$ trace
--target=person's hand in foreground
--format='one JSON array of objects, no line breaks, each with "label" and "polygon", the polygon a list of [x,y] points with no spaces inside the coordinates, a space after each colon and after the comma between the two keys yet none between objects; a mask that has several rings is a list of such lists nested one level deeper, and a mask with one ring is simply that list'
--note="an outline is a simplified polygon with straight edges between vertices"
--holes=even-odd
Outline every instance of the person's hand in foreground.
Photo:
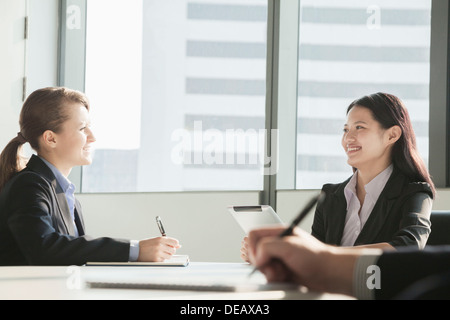
[{"label": "person's hand in foreground", "polygon": [[241,259],[242,259],[246,262],[250,262],[249,257],[248,251],[249,249],[249,243],[248,236],[245,236],[242,241],[241,244],[240,255]]},{"label": "person's hand in foreground", "polygon": [[324,244],[309,234],[298,228],[294,229],[294,235],[281,238],[277,237],[285,228],[279,227],[252,230],[249,234],[249,258],[251,263],[257,267],[266,277],[269,282],[291,282],[303,285],[314,291],[340,293],[352,295],[352,289],[353,273],[355,262],[365,249],[358,250],[335,247]]}]

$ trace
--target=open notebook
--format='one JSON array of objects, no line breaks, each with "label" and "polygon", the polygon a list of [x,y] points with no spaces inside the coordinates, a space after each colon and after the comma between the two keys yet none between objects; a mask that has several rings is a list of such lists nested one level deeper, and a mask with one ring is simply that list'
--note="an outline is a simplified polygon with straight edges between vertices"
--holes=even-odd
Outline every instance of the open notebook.
[{"label": "open notebook", "polygon": [[107,289],[136,289],[159,290],[180,290],[203,291],[237,292],[271,291],[299,290],[301,288],[297,285],[288,283],[269,283],[265,284],[247,283],[237,283],[233,284],[224,282],[225,283],[210,282],[212,283],[184,282],[179,282],[177,283],[169,281],[164,282],[158,281],[124,282],[112,281],[87,281],[86,284],[88,288]]},{"label": "open notebook", "polygon": [[87,262],[85,266],[144,266],[142,267],[149,266],[160,266],[164,267],[169,266],[177,266],[184,267],[188,266],[189,262],[189,255],[175,255],[170,259],[166,260],[162,262]]}]

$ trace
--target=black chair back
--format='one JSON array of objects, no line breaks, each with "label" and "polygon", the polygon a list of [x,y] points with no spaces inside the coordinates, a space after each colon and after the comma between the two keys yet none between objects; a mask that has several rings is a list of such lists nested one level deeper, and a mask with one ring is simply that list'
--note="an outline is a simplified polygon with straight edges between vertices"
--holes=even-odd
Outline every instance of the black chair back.
[{"label": "black chair back", "polygon": [[431,218],[430,216],[431,224],[431,233],[427,241],[427,245],[450,245],[450,211],[436,210],[431,212]]}]

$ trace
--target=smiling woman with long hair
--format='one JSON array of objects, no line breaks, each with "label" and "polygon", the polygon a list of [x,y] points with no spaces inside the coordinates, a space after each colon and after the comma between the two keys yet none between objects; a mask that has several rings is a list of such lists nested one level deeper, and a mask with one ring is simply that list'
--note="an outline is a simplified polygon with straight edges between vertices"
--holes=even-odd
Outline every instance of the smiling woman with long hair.
[{"label": "smiling woman with long hair", "polygon": [[[88,165],[92,162],[91,145],[96,141],[90,126],[89,102],[83,93],[65,88],[44,88],[35,91],[26,100],[20,114],[20,132],[6,146],[0,156],[0,265],[80,265],[90,261],[161,261],[171,257],[179,246],[178,240],[167,237],[158,237],[139,241],[115,239],[105,237],[94,239],[86,235],[81,206],[74,195],[75,187],[67,178],[74,166]],[[37,153],[27,161],[22,155],[22,147],[27,141]]]},{"label": "smiling woman with long hair", "polygon": [[[348,158],[347,162],[353,169],[354,174],[348,180],[338,184],[325,184],[322,189],[326,196],[324,201],[317,206],[312,227],[312,235],[323,242],[338,246],[389,249],[402,246],[411,246],[424,249],[431,230],[430,214],[435,193],[435,187],[426,166],[417,149],[415,135],[408,112],[400,99],[393,95],[384,93],[375,93],[353,101],[347,108],[347,120],[343,129],[342,146]],[[249,262],[249,241],[246,235],[241,244],[240,255],[243,260]]]},{"label": "smiling woman with long hair", "polygon": [[347,162],[353,169],[354,175],[341,184],[325,184],[322,189],[326,194],[325,201],[317,207],[312,228],[312,235],[326,243],[341,246],[358,246],[375,247],[384,249],[402,246],[414,246],[418,248],[424,248],[431,230],[430,216],[432,204],[435,194],[435,188],[427,169],[416,147],[416,140],[409,115],[401,100],[394,95],[383,93],[376,93],[361,98],[351,103],[347,110],[347,121],[344,126],[342,144],[348,158]]},{"label": "smiling woman with long hair", "polygon": [[[426,166],[417,149],[415,135],[408,112],[400,99],[393,95],[384,93],[375,93],[353,101],[347,108],[347,120],[343,129],[342,146],[347,156],[347,162],[353,169],[354,174],[347,180],[338,184],[325,184],[322,189],[326,196],[324,201],[317,206],[312,227],[312,235],[323,242],[338,246],[389,249],[404,246],[411,246],[424,249],[431,230],[430,214],[435,193],[435,187]],[[248,237],[244,237],[240,252],[242,260],[250,262]]]}]

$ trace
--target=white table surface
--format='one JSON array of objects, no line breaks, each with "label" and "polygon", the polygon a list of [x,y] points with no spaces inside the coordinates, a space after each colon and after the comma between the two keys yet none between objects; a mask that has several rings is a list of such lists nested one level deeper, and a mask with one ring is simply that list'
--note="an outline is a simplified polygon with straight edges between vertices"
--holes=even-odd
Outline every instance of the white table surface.
[{"label": "white table surface", "polygon": [[244,283],[265,284],[266,280],[262,274],[257,271],[251,278],[247,277],[253,267],[243,263],[226,263],[192,262],[186,267],[79,267],[75,266],[63,267],[38,267],[34,266],[14,267],[0,267],[0,300],[7,300],[13,299],[30,300],[38,299],[43,300],[139,300],[143,299],[160,300],[258,300],[285,299],[351,299],[349,296],[309,292],[305,289],[282,291],[232,292],[223,292],[171,290],[123,289],[100,289],[87,287],[85,282],[94,281],[137,282],[154,281],[172,283],[192,283],[209,284],[213,283],[240,284]]}]

